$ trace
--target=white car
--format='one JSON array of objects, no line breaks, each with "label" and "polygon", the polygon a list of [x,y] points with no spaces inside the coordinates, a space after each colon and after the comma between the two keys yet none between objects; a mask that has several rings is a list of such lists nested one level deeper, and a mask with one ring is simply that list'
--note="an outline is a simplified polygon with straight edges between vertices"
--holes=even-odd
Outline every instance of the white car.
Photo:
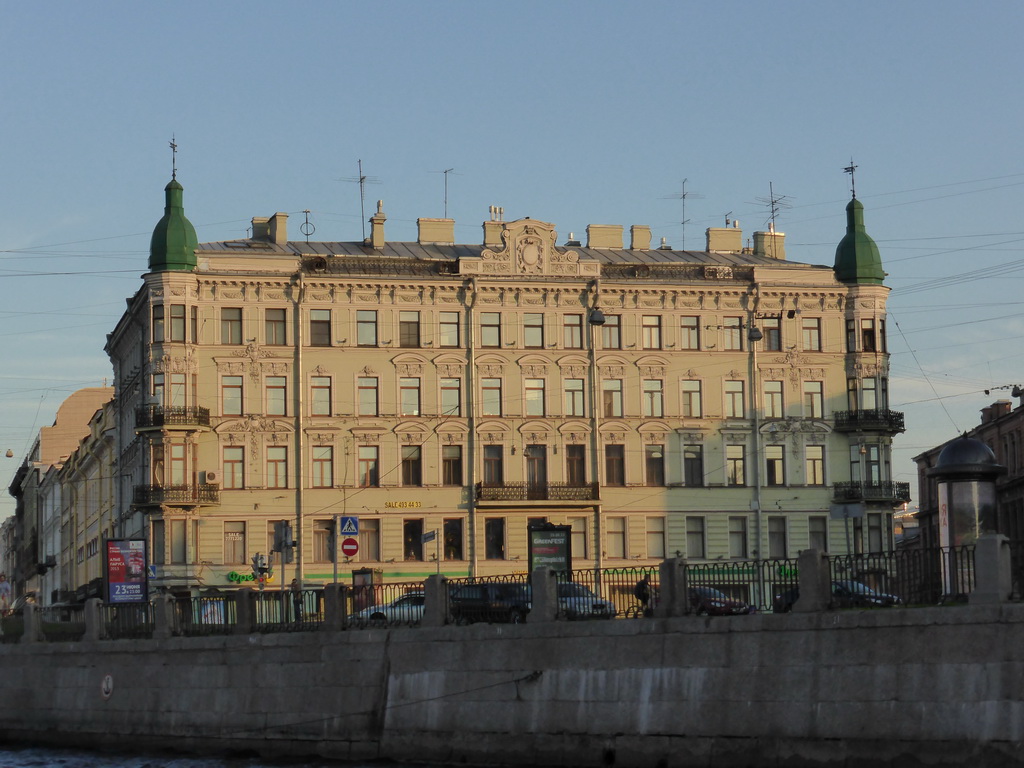
[{"label": "white car", "polygon": [[423,592],[413,592],[401,596],[386,604],[370,606],[350,615],[348,619],[349,624],[360,626],[372,625],[383,626],[390,624],[418,624],[423,617],[425,596]]},{"label": "white car", "polygon": [[616,612],[611,602],[601,599],[588,588],[575,582],[558,582],[557,589],[560,614],[568,619],[609,619],[614,617]]}]

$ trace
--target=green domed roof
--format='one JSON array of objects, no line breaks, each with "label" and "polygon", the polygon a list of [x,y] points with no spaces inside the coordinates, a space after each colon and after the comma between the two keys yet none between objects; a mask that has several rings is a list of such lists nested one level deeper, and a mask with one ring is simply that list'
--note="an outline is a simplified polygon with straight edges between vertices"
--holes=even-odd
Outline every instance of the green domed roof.
[{"label": "green domed roof", "polygon": [[193,270],[197,264],[195,253],[198,243],[196,232],[193,226],[185,216],[183,206],[183,187],[173,178],[165,188],[165,213],[154,229],[151,241],[149,264],[150,271],[180,270]]},{"label": "green domed roof", "polygon": [[867,233],[864,224],[862,203],[855,198],[847,205],[847,232],[839,244],[836,251],[834,269],[837,279],[843,282],[852,283],[882,284],[885,276],[877,245]]}]

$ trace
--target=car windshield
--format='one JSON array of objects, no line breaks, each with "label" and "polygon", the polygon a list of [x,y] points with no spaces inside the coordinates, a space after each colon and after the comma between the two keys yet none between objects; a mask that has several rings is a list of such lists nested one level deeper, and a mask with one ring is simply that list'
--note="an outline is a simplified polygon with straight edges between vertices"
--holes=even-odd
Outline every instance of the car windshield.
[{"label": "car windshield", "polygon": [[718,590],[711,588],[702,587],[695,590],[702,596],[708,598],[712,598],[720,600],[727,600],[729,599],[725,594]]},{"label": "car windshield", "polygon": [[560,583],[558,586],[558,593],[559,597],[568,598],[572,597],[581,598],[595,598],[594,593],[585,586],[575,583]]},{"label": "car windshield", "polygon": [[838,582],[844,588],[851,592],[856,593],[870,595],[876,595],[877,593],[872,589],[866,585],[855,581]]}]

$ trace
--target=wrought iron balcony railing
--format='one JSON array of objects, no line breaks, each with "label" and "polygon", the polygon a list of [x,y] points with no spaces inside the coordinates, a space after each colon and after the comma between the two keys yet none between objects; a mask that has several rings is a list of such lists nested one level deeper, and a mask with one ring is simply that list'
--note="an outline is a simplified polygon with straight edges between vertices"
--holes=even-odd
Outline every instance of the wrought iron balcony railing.
[{"label": "wrought iron balcony railing", "polygon": [[209,505],[215,505],[220,503],[220,486],[215,484],[199,484],[197,485],[177,485],[167,486],[145,485],[135,486],[133,502],[137,505],[175,504],[188,505],[204,504]]},{"label": "wrought iron balcony railing", "polygon": [[875,501],[902,503],[910,500],[910,482],[885,481],[876,483],[848,482],[833,483],[833,499],[838,502]]},{"label": "wrought iron balcony railing", "polygon": [[594,501],[600,498],[597,484],[572,485],[565,483],[549,483],[538,485],[521,482],[509,482],[498,485],[491,485],[479,482],[476,487],[476,497],[478,501],[529,501],[533,500],[550,501]]},{"label": "wrought iron balcony railing", "polygon": [[893,434],[905,432],[904,413],[887,409],[870,409],[865,410],[838,411],[834,413],[835,430],[840,432],[861,431],[881,432]]},{"label": "wrought iron balcony railing", "polygon": [[208,408],[196,406],[175,406],[147,405],[136,408],[136,428],[138,429],[168,426],[193,426],[210,427],[210,412]]}]

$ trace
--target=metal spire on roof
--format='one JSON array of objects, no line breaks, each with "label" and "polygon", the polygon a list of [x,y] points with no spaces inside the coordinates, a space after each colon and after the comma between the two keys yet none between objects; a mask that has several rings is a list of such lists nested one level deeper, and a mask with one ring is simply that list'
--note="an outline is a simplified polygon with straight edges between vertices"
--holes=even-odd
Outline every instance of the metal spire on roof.
[{"label": "metal spire on roof", "polygon": [[855,187],[855,171],[857,167],[853,162],[852,156],[850,165],[844,168],[844,172],[849,174],[851,178],[851,190],[852,198],[855,199],[856,198]]},{"label": "metal spire on roof", "polygon": [[175,141],[175,136],[172,132],[172,139],[169,143],[172,150],[172,180],[176,178],[176,159],[177,145]]}]

